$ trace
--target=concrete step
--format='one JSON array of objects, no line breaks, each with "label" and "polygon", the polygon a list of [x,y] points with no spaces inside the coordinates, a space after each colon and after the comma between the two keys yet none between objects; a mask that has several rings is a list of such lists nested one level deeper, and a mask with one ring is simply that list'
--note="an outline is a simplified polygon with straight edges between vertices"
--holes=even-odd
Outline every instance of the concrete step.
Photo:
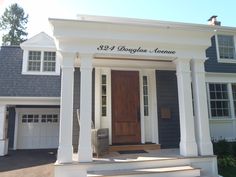
[{"label": "concrete step", "polygon": [[123,161],[114,162],[116,161],[100,162],[96,162],[89,165],[88,163],[87,168],[87,170],[90,171],[102,171],[107,169],[116,171],[121,169],[124,170],[128,170],[136,168],[137,169],[162,168],[166,167],[181,166],[186,166],[190,165],[188,159],[182,158],[156,159],[148,158],[148,160],[135,161],[129,160],[131,161]]},{"label": "concrete step", "polygon": [[110,176],[123,177],[147,177],[145,176],[152,177],[199,177],[200,175],[200,169],[194,168],[190,166],[176,166],[172,167],[154,168],[142,168],[136,169],[138,168],[126,170],[108,170],[92,171],[88,171],[87,177],[106,177]]}]

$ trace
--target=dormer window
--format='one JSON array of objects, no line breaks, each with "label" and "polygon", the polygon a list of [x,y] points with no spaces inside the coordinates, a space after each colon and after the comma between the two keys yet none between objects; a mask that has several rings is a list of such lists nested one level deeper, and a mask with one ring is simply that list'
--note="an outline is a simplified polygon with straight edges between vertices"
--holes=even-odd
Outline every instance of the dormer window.
[{"label": "dormer window", "polygon": [[27,70],[30,72],[55,72],[56,70],[56,52],[48,51],[29,51],[28,53],[28,57]]},{"label": "dormer window", "polygon": [[24,42],[20,45],[23,51],[23,57],[22,74],[31,75],[60,75],[60,55],[56,52],[56,48],[54,40],[44,32],[42,32]]},{"label": "dormer window", "polygon": [[217,51],[218,57],[218,61],[221,62],[236,62],[235,50],[235,46],[234,37],[233,35],[217,35],[218,47],[218,53]]}]

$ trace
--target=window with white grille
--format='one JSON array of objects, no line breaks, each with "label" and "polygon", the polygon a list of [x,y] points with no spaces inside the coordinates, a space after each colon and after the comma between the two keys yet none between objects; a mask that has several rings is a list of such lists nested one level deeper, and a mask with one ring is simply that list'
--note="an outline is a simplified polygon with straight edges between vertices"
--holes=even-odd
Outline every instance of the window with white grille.
[{"label": "window with white grille", "polygon": [[217,36],[218,40],[218,44],[219,56],[220,59],[236,59],[235,56],[235,51],[234,36],[232,35],[219,35]]}]

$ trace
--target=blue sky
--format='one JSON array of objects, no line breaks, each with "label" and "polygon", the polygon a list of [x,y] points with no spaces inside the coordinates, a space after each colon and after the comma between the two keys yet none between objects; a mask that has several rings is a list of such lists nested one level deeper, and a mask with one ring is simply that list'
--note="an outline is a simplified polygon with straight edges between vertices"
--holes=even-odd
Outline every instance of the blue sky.
[{"label": "blue sky", "polygon": [[[51,34],[51,29],[48,23],[48,17],[65,18],[76,18],[76,14],[102,15],[105,16],[127,17],[134,18],[150,19],[159,20],[194,23],[207,24],[207,19],[212,15],[218,15],[218,20],[221,21],[223,26],[232,26],[236,27],[236,0],[42,0],[38,1],[34,0],[0,0],[0,14],[3,14],[5,8],[9,6],[12,3],[17,3],[24,8],[25,12],[29,14],[28,32],[30,37],[42,31],[44,31]],[[2,34],[0,31],[0,38]]]}]

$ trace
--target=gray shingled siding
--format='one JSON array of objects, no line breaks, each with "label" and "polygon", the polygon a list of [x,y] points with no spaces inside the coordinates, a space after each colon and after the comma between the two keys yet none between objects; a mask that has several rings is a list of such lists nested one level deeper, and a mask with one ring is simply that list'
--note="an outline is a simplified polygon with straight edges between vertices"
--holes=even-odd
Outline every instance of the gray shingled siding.
[{"label": "gray shingled siding", "polygon": [[[156,77],[157,93],[158,115],[158,120],[159,140],[159,144],[160,142],[162,148],[175,148],[179,147],[180,137],[180,128],[179,115],[178,102],[177,83],[176,72],[174,71],[156,71]],[[171,114],[171,118],[169,119],[165,119],[161,118],[160,111],[161,107],[165,108],[164,107],[170,108]]]},{"label": "gray shingled siding", "polygon": [[228,73],[236,73],[236,64],[230,63],[218,63],[217,60],[216,46],[215,42],[215,38],[214,35],[211,39],[211,43],[212,45],[206,51],[206,57],[210,57],[209,58],[205,63],[205,68],[206,72],[211,72]]},{"label": "gray shingled siding", "polygon": [[[78,68],[76,68],[74,74],[74,99],[73,116],[73,147],[75,152],[76,152],[78,148],[79,132],[79,128],[77,116],[77,109],[81,108],[80,107],[80,69]],[[94,122],[94,108],[95,92],[94,94],[95,88],[95,73],[93,69],[92,82],[92,119]]]},{"label": "gray shingled siding", "polygon": [[80,108],[80,72],[79,68],[76,68],[74,74],[74,100],[73,105],[74,103],[73,112],[73,146],[75,151],[77,151],[78,145],[79,131],[79,127],[78,123],[77,114],[76,110]]},{"label": "gray shingled siding", "polygon": [[20,47],[14,46],[2,46],[0,52],[0,64],[1,68],[0,71],[0,96],[18,96],[41,97],[60,97],[60,80],[61,82],[60,76],[51,76],[45,75],[47,76],[37,75],[21,75],[22,68],[23,56],[23,52]]}]

